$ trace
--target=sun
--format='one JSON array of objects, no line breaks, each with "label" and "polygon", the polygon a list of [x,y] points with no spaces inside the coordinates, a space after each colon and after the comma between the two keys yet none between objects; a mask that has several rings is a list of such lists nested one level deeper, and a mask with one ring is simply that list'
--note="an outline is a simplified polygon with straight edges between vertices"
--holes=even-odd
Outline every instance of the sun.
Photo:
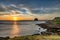
[{"label": "sun", "polygon": [[18,20],[17,17],[13,17],[14,22],[15,21]]}]

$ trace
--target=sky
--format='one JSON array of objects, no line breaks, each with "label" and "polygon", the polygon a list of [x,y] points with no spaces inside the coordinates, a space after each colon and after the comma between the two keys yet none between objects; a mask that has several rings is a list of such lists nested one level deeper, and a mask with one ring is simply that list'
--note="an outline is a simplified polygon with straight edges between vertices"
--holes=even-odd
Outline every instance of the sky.
[{"label": "sky", "polygon": [[38,18],[40,20],[51,20],[56,17],[60,17],[60,0],[0,0],[0,20],[9,20],[14,18],[12,17],[17,17],[17,19],[22,20],[33,20],[34,18]]}]

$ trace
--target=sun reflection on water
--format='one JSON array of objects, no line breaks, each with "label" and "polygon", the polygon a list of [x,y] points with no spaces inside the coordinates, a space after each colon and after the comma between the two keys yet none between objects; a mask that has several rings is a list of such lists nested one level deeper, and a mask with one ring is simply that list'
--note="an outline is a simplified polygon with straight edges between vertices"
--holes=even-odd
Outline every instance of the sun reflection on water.
[{"label": "sun reflection on water", "polygon": [[10,34],[10,38],[11,37],[19,36],[19,30],[18,26],[16,22],[14,22],[14,26],[13,24],[11,32]]}]

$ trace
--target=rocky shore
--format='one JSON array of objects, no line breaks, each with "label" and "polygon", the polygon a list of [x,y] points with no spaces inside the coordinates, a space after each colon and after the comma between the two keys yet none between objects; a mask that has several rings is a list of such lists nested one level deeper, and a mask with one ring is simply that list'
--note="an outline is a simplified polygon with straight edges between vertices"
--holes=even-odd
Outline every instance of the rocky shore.
[{"label": "rocky shore", "polygon": [[47,29],[46,34],[51,34],[56,35],[54,34],[60,35],[60,25],[56,24],[52,21],[48,21],[45,23],[39,24],[35,24],[45,29]]},{"label": "rocky shore", "polygon": [[6,40],[10,39],[9,35],[8,37],[0,37],[0,40]]}]

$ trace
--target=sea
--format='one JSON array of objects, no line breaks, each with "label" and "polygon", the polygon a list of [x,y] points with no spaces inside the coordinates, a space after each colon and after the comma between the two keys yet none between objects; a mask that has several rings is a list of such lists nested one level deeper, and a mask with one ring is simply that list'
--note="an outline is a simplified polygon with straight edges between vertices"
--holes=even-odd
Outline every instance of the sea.
[{"label": "sea", "polygon": [[8,36],[12,37],[19,36],[23,36],[36,34],[39,29],[40,26],[36,25],[37,24],[46,23],[46,21],[17,21],[19,22],[15,21],[0,21],[0,37],[4,37]]}]

